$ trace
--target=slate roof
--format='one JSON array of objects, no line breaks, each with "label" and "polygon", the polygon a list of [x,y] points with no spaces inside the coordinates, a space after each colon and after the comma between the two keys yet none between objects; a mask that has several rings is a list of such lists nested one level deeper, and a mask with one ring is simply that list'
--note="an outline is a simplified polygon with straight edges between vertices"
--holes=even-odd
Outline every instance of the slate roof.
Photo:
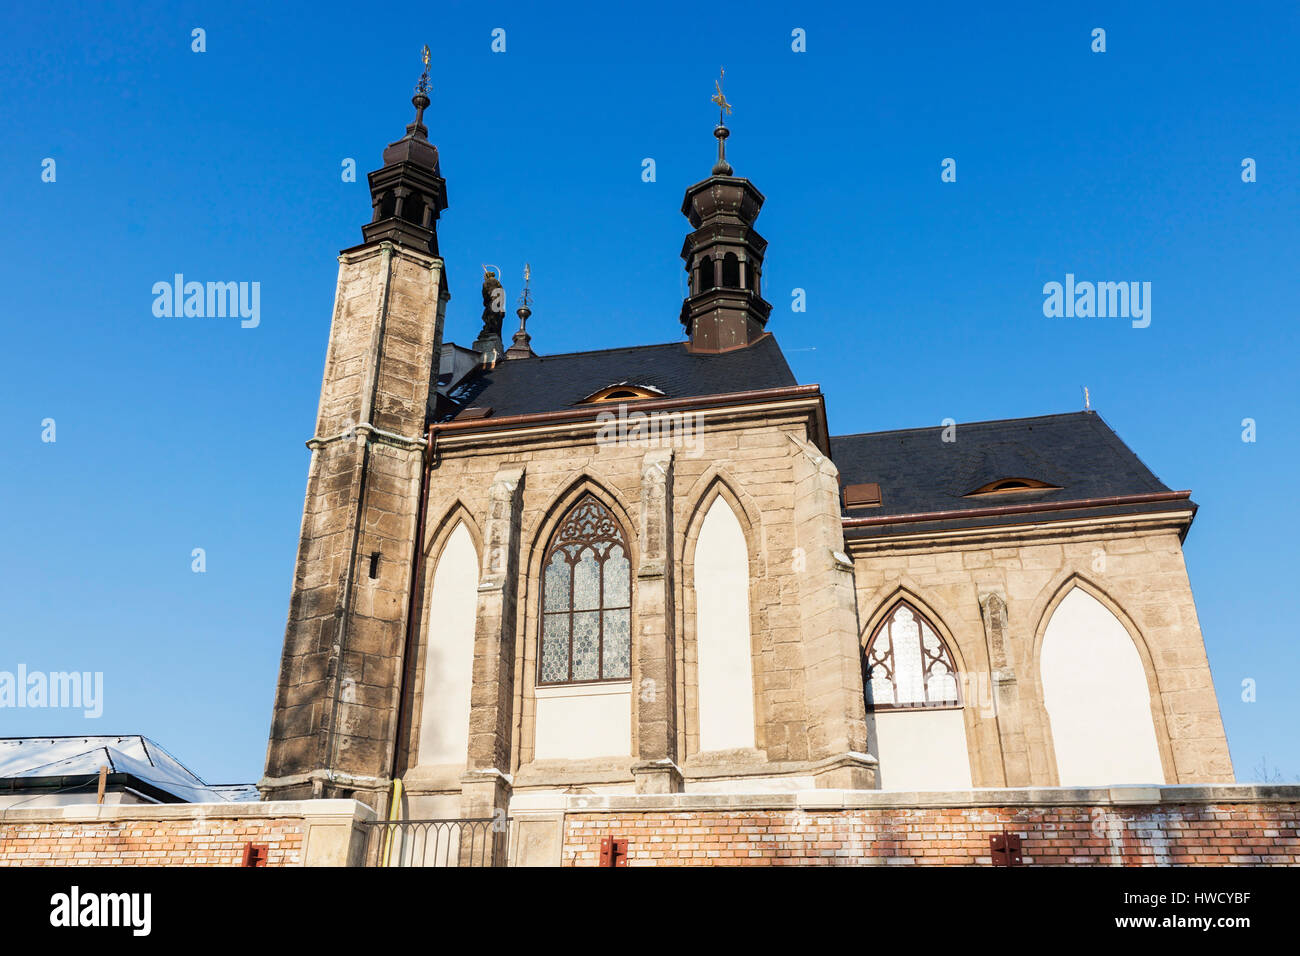
[{"label": "slate roof", "polygon": [[[952,511],[953,519],[927,524],[925,529],[961,526],[977,519],[963,519],[960,512],[1026,503],[1068,501],[1166,492],[1170,491],[1094,411],[956,425],[954,442],[944,442],[940,426],[832,437],[831,452],[844,484],[875,482],[881,486],[881,506],[846,510],[846,517],[870,517]],[[1005,478],[1031,478],[1057,486],[1056,490],[1016,492],[970,498],[964,496],[985,485]],[[1150,511],[1189,507],[1186,501],[1115,506],[1111,511]],[[1000,523],[1007,519],[983,517],[979,524]],[[880,533],[876,530],[854,529],[855,534]]]},{"label": "slate roof", "polygon": [[0,739],[0,779],[8,790],[23,790],[25,782],[35,785],[37,781],[55,778],[97,777],[101,766],[108,765],[110,773],[127,775],[153,789],[164,802],[243,802],[257,799],[256,789],[248,785],[209,786],[155,742],[140,735],[109,736],[39,737]]},{"label": "slate roof", "polygon": [[688,352],[685,341],[657,345],[600,350],[500,361],[493,369],[481,369],[452,390],[450,397],[459,407],[437,420],[452,420],[466,407],[492,407],[492,418],[569,409],[605,386],[618,384],[639,385],[658,390],[669,399],[715,395],[758,389],[793,386],[797,383],[774,337],[768,334],[749,347],[716,354]]}]

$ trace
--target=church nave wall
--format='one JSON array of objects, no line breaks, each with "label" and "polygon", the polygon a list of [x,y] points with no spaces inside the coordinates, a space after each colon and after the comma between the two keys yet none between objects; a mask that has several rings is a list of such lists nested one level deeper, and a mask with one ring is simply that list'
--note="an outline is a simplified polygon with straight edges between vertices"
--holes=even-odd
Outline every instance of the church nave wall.
[{"label": "church nave wall", "polygon": [[[967,735],[971,742],[970,771],[974,786],[1056,786],[1110,770],[1102,781],[1160,774],[1167,783],[1231,781],[1232,769],[1175,523],[1168,518],[1129,518],[1069,526],[1008,528],[971,535],[852,542],[863,646],[895,601],[905,597],[925,607],[964,663],[961,678]],[[1149,703],[1149,732],[1122,734],[1135,694],[1117,690],[1134,682]],[[1073,652],[1043,645],[1053,619],[1060,634],[1072,632]],[[1056,710],[1061,737],[1054,740],[1050,707]],[[888,758],[881,754],[882,778],[889,787]],[[1156,761],[1137,752],[1154,745]],[[1097,668],[1090,676],[1077,673],[1085,663]],[[1067,753],[1064,774],[1057,755]]]}]

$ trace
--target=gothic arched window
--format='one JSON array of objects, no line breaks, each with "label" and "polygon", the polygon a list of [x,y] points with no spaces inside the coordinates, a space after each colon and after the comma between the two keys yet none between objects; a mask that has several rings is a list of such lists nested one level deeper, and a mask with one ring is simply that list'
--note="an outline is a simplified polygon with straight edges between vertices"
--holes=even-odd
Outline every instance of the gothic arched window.
[{"label": "gothic arched window", "polygon": [[890,708],[918,708],[930,706],[954,706],[960,704],[957,670],[949,649],[928,620],[907,602],[900,602],[875,632],[865,652],[867,706],[871,710]]},{"label": "gothic arched window", "polygon": [[609,509],[589,493],[578,501],[559,525],[546,555],[543,571],[539,685],[630,679],[630,565],[625,533]]}]

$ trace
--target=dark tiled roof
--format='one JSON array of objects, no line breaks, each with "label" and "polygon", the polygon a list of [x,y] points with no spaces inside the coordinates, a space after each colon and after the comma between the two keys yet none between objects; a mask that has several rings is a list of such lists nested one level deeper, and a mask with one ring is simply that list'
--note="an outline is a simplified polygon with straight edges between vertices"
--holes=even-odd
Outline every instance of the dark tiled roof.
[{"label": "dark tiled roof", "polygon": [[[755,389],[793,386],[797,384],[774,337],[769,334],[747,348],[716,354],[687,352],[685,341],[658,345],[601,350],[501,361],[493,369],[484,369],[472,375],[450,395],[460,407],[492,407],[494,417],[570,409],[595,392],[614,384],[640,385],[662,392],[667,399],[725,394]],[[441,420],[455,418],[455,411]]]},{"label": "dark tiled roof", "polygon": [[[832,456],[844,484],[875,482],[881,486],[881,506],[847,510],[847,517],[870,517],[954,511],[953,519],[935,527],[964,525],[960,512],[991,507],[1159,493],[1170,491],[1093,411],[1046,416],[956,425],[954,442],[943,442],[943,427],[935,427],[831,437]],[[1036,479],[1058,487],[1054,490],[1017,492],[971,498],[964,496],[983,486],[1008,477]],[[1121,506],[1121,510],[1161,510],[1172,506],[1167,504]]]}]

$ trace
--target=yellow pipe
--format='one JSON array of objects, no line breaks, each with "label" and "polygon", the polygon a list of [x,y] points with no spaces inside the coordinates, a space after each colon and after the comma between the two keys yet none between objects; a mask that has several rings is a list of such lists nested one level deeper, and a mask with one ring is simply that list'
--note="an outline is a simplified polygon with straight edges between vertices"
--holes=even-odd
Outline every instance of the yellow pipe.
[{"label": "yellow pipe", "polygon": [[[402,788],[401,780],[395,778],[392,782],[392,789],[388,819],[391,825],[400,819]],[[393,841],[393,834],[395,827],[390,825],[386,827],[384,844],[381,856],[381,866],[386,867],[390,866],[390,858]]]}]

